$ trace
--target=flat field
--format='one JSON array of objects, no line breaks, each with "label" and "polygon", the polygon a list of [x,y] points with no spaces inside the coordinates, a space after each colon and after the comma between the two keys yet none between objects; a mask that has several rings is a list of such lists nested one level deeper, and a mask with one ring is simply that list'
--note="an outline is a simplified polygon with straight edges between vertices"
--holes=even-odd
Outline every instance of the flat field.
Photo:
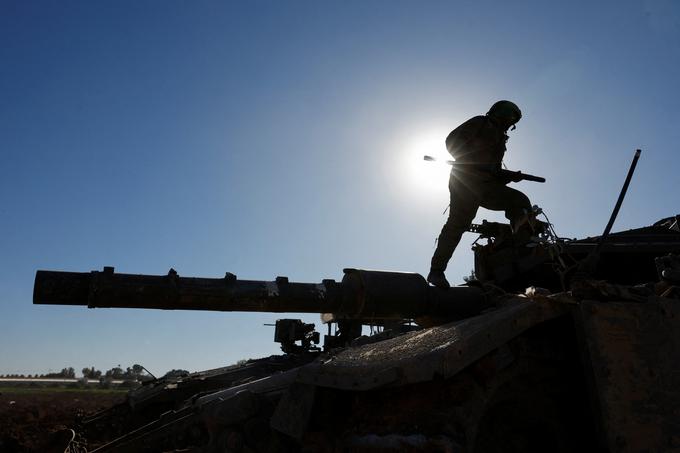
[{"label": "flat field", "polygon": [[127,391],[118,389],[86,389],[51,387],[0,387],[0,452],[38,452],[49,451],[49,442],[55,438],[49,435],[65,428],[73,428],[77,414],[89,414],[109,407],[124,400]]}]

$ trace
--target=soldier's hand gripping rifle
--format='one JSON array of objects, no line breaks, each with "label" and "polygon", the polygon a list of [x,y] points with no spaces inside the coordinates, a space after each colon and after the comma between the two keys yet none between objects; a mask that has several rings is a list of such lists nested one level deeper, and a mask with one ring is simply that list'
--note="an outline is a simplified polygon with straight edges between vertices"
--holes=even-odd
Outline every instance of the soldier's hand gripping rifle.
[{"label": "soldier's hand gripping rifle", "polygon": [[[523,180],[543,183],[547,180],[542,177],[523,173],[520,171],[512,171],[504,169],[494,169],[483,165],[457,162],[452,160],[446,160],[446,164],[456,167],[463,168],[467,167],[479,171],[487,172],[499,177],[501,179],[514,182],[518,182]],[[425,155],[423,160],[435,162],[439,160],[431,156]]]}]

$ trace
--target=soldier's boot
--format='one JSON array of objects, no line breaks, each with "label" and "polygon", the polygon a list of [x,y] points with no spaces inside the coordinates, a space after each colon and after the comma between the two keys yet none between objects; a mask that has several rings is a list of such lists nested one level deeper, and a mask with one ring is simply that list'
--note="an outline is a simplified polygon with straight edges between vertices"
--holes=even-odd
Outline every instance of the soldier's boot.
[{"label": "soldier's boot", "polygon": [[520,233],[524,230],[532,230],[532,215],[528,212],[526,210],[522,210],[522,212],[515,216],[510,222],[511,229],[513,234],[516,235]]},{"label": "soldier's boot", "polygon": [[441,270],[431,269],[427,277],[427,281],[434,286],[441,289],[447,289],[451,287],[445,276],[444,271]]},{"label": "soldier's boot", "polygon": [[539,222],[533,213],[525,210],[510,221],[510,224],[514,240],[516,244],[527,244],[532,242],[532,238],[537,233],[536,222]]}]

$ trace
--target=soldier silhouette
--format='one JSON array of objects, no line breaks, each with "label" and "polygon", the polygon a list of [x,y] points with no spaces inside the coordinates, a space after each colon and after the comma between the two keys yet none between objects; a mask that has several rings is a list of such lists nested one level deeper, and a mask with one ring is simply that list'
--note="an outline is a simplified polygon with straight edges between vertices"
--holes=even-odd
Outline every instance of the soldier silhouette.
[{"label": "soldier silhouette", "polygon": [[426,281],[437,287],[450,288],[444,272],[450,259],[464,232],[468,229],[480,206],[491,210],[504,211],[514,232],[531,211],[531,203],[524,193],[506,186],[509,182],[521,180],[500,175],[508,138],[507,131],[521,119],[521,111],[517,105],[507,100],[502,100],[493,104],[487,114],[473,117],[454,129],[446,139],[446,146],[448,151],[459,165],[454,165],[451,171],[449,182],[450,200],[449,216],[440,233],[435,251],[431,260],[431,267]]}]

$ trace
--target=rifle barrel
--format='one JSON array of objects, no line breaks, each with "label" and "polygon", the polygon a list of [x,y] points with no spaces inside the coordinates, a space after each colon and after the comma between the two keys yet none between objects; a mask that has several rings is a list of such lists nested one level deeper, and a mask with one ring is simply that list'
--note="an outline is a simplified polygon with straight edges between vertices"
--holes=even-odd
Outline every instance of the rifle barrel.
[{"label": "rifle barrel", "polygon": [[[521,175],[521,180],[532,181],[534,182],[545,183],[546,179],[542,177],[509,170],[500,170],[507,175]],[[484,166],[476,163],[458,162],[451,160],[445,160],[446,164],[450,165],[453,167],[472,167],[484,171]],[[434,157],[428,155],[424,155],[423,157],[425,161],[437,162],[438,160]]]}]

